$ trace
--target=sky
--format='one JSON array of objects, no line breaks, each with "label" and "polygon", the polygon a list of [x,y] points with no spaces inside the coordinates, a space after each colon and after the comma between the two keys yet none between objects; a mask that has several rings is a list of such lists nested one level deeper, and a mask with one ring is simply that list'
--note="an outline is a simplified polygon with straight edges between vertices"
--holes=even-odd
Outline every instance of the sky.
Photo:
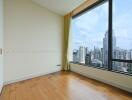
[{"label": "sky", "polygon": [[[73,49],[77,49],[81,46],[84,46],[89,48],[90,50],[94,48],[94,46],[98,48],[102,48],[103,46],[103,40],[104,36],[108,29],[108,2],[105,3],[93,9],[88,11],[82,15],[78,17],[73,19],[72,22],[72,39]],[[121,48],[124,49],[132,49],[132,12],[132,8],[131,3],[132,5],[132,0],[113,0],[113,31],[116,37],[116,42],[117,40],[116,46]]]}]

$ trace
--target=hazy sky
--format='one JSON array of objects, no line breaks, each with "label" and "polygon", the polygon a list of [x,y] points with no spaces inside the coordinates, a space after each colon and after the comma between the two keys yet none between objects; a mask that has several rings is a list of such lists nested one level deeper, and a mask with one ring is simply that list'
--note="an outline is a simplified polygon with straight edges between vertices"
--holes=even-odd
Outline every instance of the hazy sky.
[{"label": "hazy sky", "polygon": [[[76,47],[76,49],[80,46],[85,46],[89,48],[89,49],[93,49],[94,45],[95,46],[100,48],[103,47],[103,39],[105,34],[108,29],[108,4],[107,2],[103,4],[102,5],[95,8],[80,16],[72,20],[72,32],[73,46],[74,50]],[[132,8],[131,3],[132,5],[132,0],[112,0],[114,1],[113,4],[113,28],[115,36],[116,36],[117,46],[124,49],[132,49]]]}]

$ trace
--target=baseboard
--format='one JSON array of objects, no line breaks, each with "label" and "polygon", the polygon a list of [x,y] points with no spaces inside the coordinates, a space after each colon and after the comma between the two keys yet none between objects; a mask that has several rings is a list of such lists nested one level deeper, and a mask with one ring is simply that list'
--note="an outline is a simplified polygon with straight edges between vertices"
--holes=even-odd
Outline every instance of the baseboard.
[{"label": "baseboard", "polygon": [[41,73],[36,75],[32,75],[18,79],[5,82],[4,81],[4,85],[6,85],[18,82],[31,79],[34,78],[45,75],[50,74],[61,71],[61,68],[58,68],[49,72]]},{"label": "baseboard", "polygon": [[4,84],[0,85],[0,97],[3,89],[3,85]]}]

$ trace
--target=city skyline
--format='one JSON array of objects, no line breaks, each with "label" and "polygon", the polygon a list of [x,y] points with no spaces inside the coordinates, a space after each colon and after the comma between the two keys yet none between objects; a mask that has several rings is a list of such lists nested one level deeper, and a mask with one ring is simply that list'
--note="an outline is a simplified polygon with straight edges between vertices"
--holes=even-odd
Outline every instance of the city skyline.
[{"label": "city skyline", "polygon": [[[84,14],[72,20],[72,30],[73,36],[72,34],[73,39],[72,44],[73,42],[73,49],[76,49],[80,47],[80,46],[84,46],[90,48],[88,49],[93,49],[94,47],[95,46],[99,48],[101,48],[103,47],[102,43],[103,43],[102,37],[103,39],[104,34],[108,28],[108,10],[107,12],[108,7],[108,3],[106,2],[100,6],[91,10]],[[130,9],[129,8],[132,1],[128,0],[129,2],[129,4],[124,1],[120,1],[122,2],[118,3],[118,7],[114,6],[113,9],[114,9],[113,14],[113,28],[115,35],[117,38],[117,45],[119,48],[126,49],[131,49],[132,39],[132,38],[128,36],[130,35],[132,31],[131,27],[127,27],[129,26],[127,25],[132,26],[131,13],[128,13],[125,11],[128,10],[128,8],[130,12],[132,12],[132,10]],[[114,5],[117,5],[117,1],[119,0],[115,0],[114,3]],[[121,13],[119,10],[123,8],[124,8]],[[129,21],[124,20],[126,19],[129,19]],[[122,16],[122,12],[124,12],[123,14]],[[126,5],[128,6],[125,6]]]},{"label": "city skyline", "polygon": [[[73,52],[73,62],[75,63],[79,63],[89,65],[96,67],[99,67],[108,68],[108,32],[106,31],[103,38],[103,47],[101,48],[96,48],[95,45],[93,50],[89,50],[89,48],[87,47],[81,46],[77,49],[74,49]],[[113,34],[113,43],[112,47],[113,45],[112,55],[114,59],[132,60],[132,50],[123,50],[116,46],[116,38]],[[132,65],[131,63],[117,62],[112,62],[112,69],[115,70],[126,72],[132,73]]]}]

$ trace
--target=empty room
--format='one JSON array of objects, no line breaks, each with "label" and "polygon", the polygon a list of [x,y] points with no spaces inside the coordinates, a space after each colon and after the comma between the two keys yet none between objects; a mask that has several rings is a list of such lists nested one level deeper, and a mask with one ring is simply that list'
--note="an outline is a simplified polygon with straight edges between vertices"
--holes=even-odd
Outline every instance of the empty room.
[{"label": "empty room", "polygon": [[132,100],[132,5],[132,0],[0,0],[0,100]]}]

